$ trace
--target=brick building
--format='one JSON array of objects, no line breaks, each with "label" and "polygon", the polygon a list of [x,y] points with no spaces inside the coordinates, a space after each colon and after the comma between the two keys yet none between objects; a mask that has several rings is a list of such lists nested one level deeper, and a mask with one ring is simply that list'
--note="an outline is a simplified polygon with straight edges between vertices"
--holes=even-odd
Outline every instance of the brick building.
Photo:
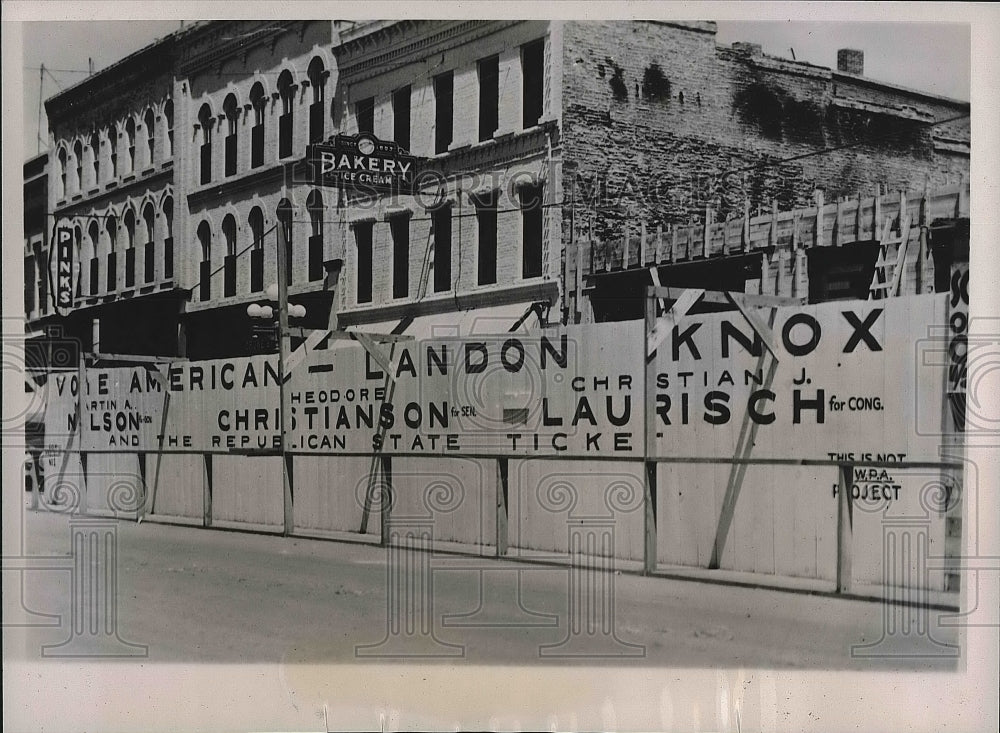
[{"label": "brick building", "polygon": [[56,227],[68,227],[72,232],[76,267],[73,307],[62,314],[64,333],[79,339],[86,350],[113,353],[175,355],[177,316],[183,306],[183,295],[175,276],[174,225],[174,161],[180,140],[175,140],[174,127],[172,62],[175,36],[170,36],[125,58],[46,101],[50,140],[48,194],[49,208]]},{"label": "brick building", "polygon": [[[635,249],[636,238],[686,223],[750,218],[755,212],[816,205],[819,190],[828,205],[879,190],[919,192],[953,183],[969,170],[969,105],[864,78],[862,55],[845,50],[838,70],[763,55],[752,43],[718,47],[713,22],[455,21],[223,21],[198,23],[170,35],[47,101],[51,138],[49,200],[56,223],[72,226],[80,262],[77,296],[66,326],[103,352],[185,355],[196,359],[259,351],[246,306],[267,301],[266,290],[277,278],[277,252],[287,256],[290,299],[307,310],[292,326],[391,329],[401,320],[484,308],[511,320],[537,303],[550,320],[581,321],[637,317],[633,296],[653,261],[664,284],[714,284],[743,290],[780,293],[787,281],[807,288],[809,276],[830,267],[852,269],[853,286],[834,298],[857,294],[874,267],[879,243],[871,230],[866,247],[844,248],[827,263],[709,249],[661,261]],[[339,135],[372,136],[414,156],[422,176],[413,190],[378,192],[318,185],[305,162],[307,145]],[[934,280],[928,275],[903,291],[918,292]],[[925,257],[913,271],[934,271]]]}]

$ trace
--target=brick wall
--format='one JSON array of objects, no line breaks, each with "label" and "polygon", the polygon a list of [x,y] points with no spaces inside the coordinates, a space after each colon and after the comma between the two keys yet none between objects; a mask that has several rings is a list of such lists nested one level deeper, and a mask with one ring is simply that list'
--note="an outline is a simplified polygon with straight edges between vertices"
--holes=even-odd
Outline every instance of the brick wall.
[{"label": "brick wall", "polygon": [[[586,235],[592,209],[594,237],[619,238],[626,221],[636,233],[640,222],[682,222],[701,217],[710,205],[718,218],[743,211],[744,206],[769,208],[775,198],[783,209],[807,205],[816,189],[823,189],[828,200],[873,189],[874,185],[911,190],[953,182],[969,167],[966,156],[935,153],[930,125],[897,115],[876,114],[837,103],[838,96],[915,107],[934,120],[962,113],[963,107],[900,92],[887,93],[882,99],[875,88],[835,81],[829,69],[716,47],[713,25],[691,27],[653,22],[567,22],[563,28],[563,147],[566,195],[577,198],[576,235]],[[846,145],[853,147],[782,163],[777,161]],[[601,205],[595,208],[584,201],[602,190]]]}]

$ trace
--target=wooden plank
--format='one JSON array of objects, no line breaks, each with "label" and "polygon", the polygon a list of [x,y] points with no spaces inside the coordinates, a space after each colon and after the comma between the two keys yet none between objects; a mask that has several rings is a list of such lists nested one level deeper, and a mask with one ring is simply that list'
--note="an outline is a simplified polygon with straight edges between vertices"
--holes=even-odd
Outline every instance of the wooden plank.
[{"label": "wooden plank", "polygon": [[[744,460],[731,466],[729,478],[721,509],[709,565],[709,569],[718,569],[732,523],[748,465],[745,460],[749,458],[755,444],[758,423],[750,418],[748,411],[743,418],[736,448],[736,457]],[[778,359],[772,350],[772,358],[761,389],[770,389],[777,371]],[[771,308],[766,330],[772,331],[776,316],[776,309]],[[760,353],[755,371],[759,373],[767,357],[767,353]]]},{"label": "wooden plank", "polygon": [[[802,305],[806,304],[806,298],[766,295],[746,294],[738,293],[742,302],[748,306],[757,307],[765,307],[776,306],[780,307]],[[655,298],[676,300],[685,292],[692,289],[673,286],[652,286],[649,292],[649,296]],[[726,291],[714,291],[706,290],[702,292],[701,300],[706,303],[712,304],[733,305]]]},{"label": "wooden plank", "polygon": [[391,510],[393,498],[392,479],[392,460],[390,456],[385,455],[381,455],[380,460],[383,480],[381,486],[380,515],[380,546],[387,547],[389,540],[389,527],[391,516]]},{"label": "wooden plank", "polygon": [[93,352],[89,356],[101,361],[146,363],[153,364],[169,362],[187,361],[185,357],[118,354],[111,354],[100,352]]},{"label": "wooden plank", "polygon": [[853,464],[843,464],[838,467],[837,551],[836,588],[837,593],[850,592],[852,574],[853,512],[853,504],[850,493],[854,467]]},{"label": "wooden plank", "polygon": [[713,213],[711,207],[706,207],[702,244],[702,255],[706,260],[710,254],[710,232],[713,221]]},{"label": "wooden plank", "polygon": [[823,241],[824,219],[824,195],[822,190],[815,191],[816,207],[816,211],[815,226],[813,236],[813,246],[821,246]]},{"label": "wooden plank", "polygon": [[213,480],[213,469],[212,454],[207,453],[202,455],[203,463],[203,527],[212,527]]},{"label": "wooden plank", "polygon": [[352,338],[360,343],[382,369],[386,375],[390,375],[392,371],[391,364],[391,357],[387,357],[370,336],[364,333],[356,331],[351,331]]},{"label": "wooden plank", "polygon": [[313,350],[326,336],[330,334],[330,330],[326,329],[316,329],[311,331],[304,341],[288,358],[285,365],[285,373],[290,375],[306,357],[309,351]]},{"label": "wooden plank", "polygon": [[[414,335],[370,333],[365,332],[364,335],[374,343],[390,343],[410,341],[416,340]],[[329,340],[356,340],[354,334],[360,332],[354,331],[330,331],[328,335]]]},{"label": "wooden plank", "polygon": [[648,576],[655,572],[657,561],[657,464],[647,460],[644,464],[644,534],[643,557],[643,575]]},{"label": "wooden plank", "polygon": [[646,262],[645,249],[647,236],[645,220],[641,220],[640,225],[639,250],[639,267],[646,267]]},{"label": "wooden plank", "polygon": [[[743,317],[761,338],[764,345],[777,362],[783,353],[779,345],[772,328],[776,312],[772,304],[770,317],[771,325],[764,323],[755,311],[751,310],[750,298],[764,299],[770,296],[753,296],[736,293],[727,293],[729,300],[736,306]],[[758,372],[763,365],[759,364],[757,370]]]},{"label": "wooden plank", "polygon": [[[657,464],[646,460],[644,464],[644,478],[643,501],[644,513],[643,574],[648,576],[655,571],[657,556],[656,490]],[[643,375],[643,395],[645,404],[650,405],[655,403],[656,361],[648,358]],[[657,301],[651,292],[656,288],[647,288],[644,300],[645,333],[649,333],[657,319]],[[648,457],[653,451],[653,432],[651,428],[651,420],[645,420],[644,425],[643,455]],[[651,269],[655,277],[655,267]]]},{"label": "wooden plank", "polygon": [[497,458],[496,503],[496,556],[501,557],[507,555],[509,544],[509,509],[509,463],[506,457]]},{"label": "wooden plank", "polygon": [[898,246],[898,251],[892,281],[887,294],[890,298],[898,295],[901,281],[905,265],[905,259],[907,254],[910,225],[909,216],[906,216],[901,225],[901,240]]},{"label": "wooden plank", "polygon": [[675,321],[683,317],[705,292],[700,289],[686,289],[665,313],[657,319],[651,330],[647,332],[647,358],[653,354],[658,346],[666,337]]}]

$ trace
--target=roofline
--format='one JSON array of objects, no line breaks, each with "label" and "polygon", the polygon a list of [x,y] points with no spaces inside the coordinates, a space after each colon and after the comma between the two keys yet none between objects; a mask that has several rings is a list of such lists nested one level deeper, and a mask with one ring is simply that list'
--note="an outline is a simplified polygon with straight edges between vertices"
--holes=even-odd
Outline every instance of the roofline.
[{"label": "roofline", "polygon": [[880,81],[873,78],[841,71],[832,70],[832,77],[836,80],[847,81],[871,87],[886,88],[921,97],[925,99],[941,102],[971,110],[971,101],[961,100],[907,87],[889,82]]},{"label": "roofline", "polygon": [[173,45],[180,37],[196,30],[213,21],[199,21],[172,32],[123,57],[106,67],[62,90],[61,90],[44,101],[47,114],[51,108],[57,108],[92,85],[103,83],[109,76],[126,70],[137,60],[156,50]]}]

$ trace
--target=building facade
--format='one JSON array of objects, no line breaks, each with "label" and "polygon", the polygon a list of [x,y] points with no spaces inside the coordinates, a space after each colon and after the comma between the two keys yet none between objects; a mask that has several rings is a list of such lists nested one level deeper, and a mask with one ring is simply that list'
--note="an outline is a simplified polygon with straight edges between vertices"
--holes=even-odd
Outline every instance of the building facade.
[{"label": "building facade", "polygon": [[[72,228],[78,270],[73,308],[59,316],[88,349],[107,354],[177,355],[195,359],[245,354],[273,348],[247,313],[248,306],[268,303],[268,287],[277,280],[279,251],[285,259],[290,301],[306,309],[292,324],[297,339],[310,328],[390,326],[401,319],[476,309],[532,307],[550,321],[574,322],[637,317],[635,287],[648,281],[646,256],[622,263],[622,250],[645,234],[699,222],[717,222],[814,204],[885,191],[909,191],[909,196],[959,180],[969,165],[969,105],[873,81],[863,76],[863,55],[845,50],[838,71],[764,55],[752,43],[718,47],[711,22],[412,21],[217,21],[196,23],[141,50],[47,101],[50,129],[48,201],[54,225]],[[307,158],[307,146],[339,137],[372,139],[413,157],[418,174],[413,186],[385,191],[320,184]],[[790,261],[750,262],[725,252],[707,263],[656,262],[661,281],[675,285],[726,282],[726,287],[775,293],[779,278],[807,278],[819,270]],[[40,272],[45,246],[26,253],[26,271]],[[876,264],[868,247],[859,266],[863,280]]]}]

